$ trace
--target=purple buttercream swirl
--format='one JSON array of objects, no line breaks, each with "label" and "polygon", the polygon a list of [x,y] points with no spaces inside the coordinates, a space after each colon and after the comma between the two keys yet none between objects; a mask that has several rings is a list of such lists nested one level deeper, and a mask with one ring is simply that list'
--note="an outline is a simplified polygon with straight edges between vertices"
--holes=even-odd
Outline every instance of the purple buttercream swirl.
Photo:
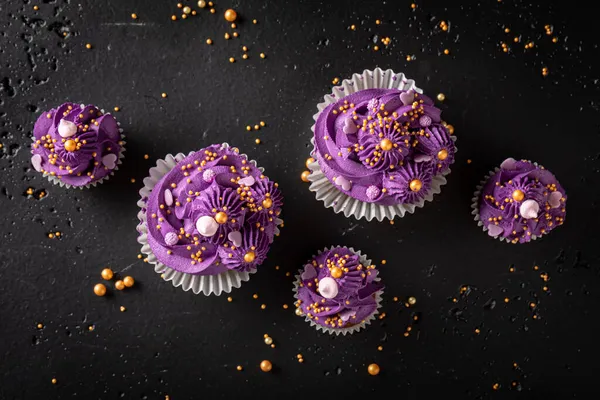
[{"label": "purple buttercream swirl", "polygon": [[529,242],[533,236],[540,236],[547,233],[563,223],[566,215],[566,201],[567,197],[564,190],[553,174],[542,167],[525,160],[519,161],[509,158],[502,163],[501,168],[488,179],[482,188],[478,202],[480,220],[488,230],[489,235],[495,237],[502,237],[513,243],[522,243]]},{"label": "purple buttercream swirl", "polygon": [[[339,190],[358,200],[382,205],[411,204],[425,197],[430,189],[433,177],[446,172],[454,160],[455,147],[452,138],[440,118],[441,112],[428,97],[415,92],[395,89],[367,89],[349,95],[328,106],[319,114],[314,129],[315,155],[324,174]],[[407,167],[411,170],[418,170],[423,182],[430,182],[420,186],[419,193],[404,195],[384,190],[389,187],[397,188],[396,183],[388,182],[389,177],[395,177],[395,171]],[[375,197],[373,187],[381,190]],[[414,163],[419,163],[421,167],[415,167]]]},{"label": "purple buttercream swirl", "polygon": [[146,216],[148,231],[148,242],[154,255],[163,264],[178,271],[191,274],[214,275],[228,270],[247,271],[256,269],[265,259],[276,230],[276,225],[282,222],[278,217],[282,206],[282,196],[277,184],[269,180],[259,169],[238,153],[237,149],[224,147],[220,145],[213,145],[194,153],[182,160],[156,183],[147,201]]},{"label": "purple buttercream swirl", "polygon": [[34,140],[32,147],[32,164],[37,171],[55,177],[65,183],[74,186],[84,186],[102,179],[111,173],[117,163],[122,144],[118,124],[112,115],[103,113],[94,105],[82,106],[72,103],[66,103],[55,109],[43,113],[36,122],[33,130]]},{"label": "purple buttercream swirl", "polygon": [[310,260],[302,270],[298,290],[296,306],[315,323],[330,328],[345,328],[359,324],[376,312],[377,308],[376,293],[383,289],[383,285],[376,280],[377,272],[374,266],[365,266],[360,263],[360,257],[345,247],[338,247],[324,252]]}]

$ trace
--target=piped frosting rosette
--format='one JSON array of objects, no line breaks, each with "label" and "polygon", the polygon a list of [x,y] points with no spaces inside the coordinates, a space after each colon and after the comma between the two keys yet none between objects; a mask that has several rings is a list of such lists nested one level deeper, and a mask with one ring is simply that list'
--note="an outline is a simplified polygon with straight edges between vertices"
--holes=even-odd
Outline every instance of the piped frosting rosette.
[{"label": "piped frosting rosette", "polygon": [[144,179],[144,187],[140,191],[141,199],[138,204],[142,210],[137,214],[140,221],[138,242],[142,244],[142,251],[164,279],[184,289],[205,295],[227,293],[249,279],[249,275],[265,260],[274,236],[279,234],[278,226],[284,222],[279,219],[283,198],[277,184],[268,179],[254,161],[250,161],[236,149],[226,144],[214,145],[188,155],[167,155],[164,160],[159,160],[156,167],[150,169],[150,176]]},{"label": "piped frosting rosette", "polygon": [[53,183],[65,187],[89,188],[105,181],[118,169],[118,165],[122,163],[125,142],[120,125],[112,115],[105,112],[92,105],[79,105],[72,103],[66,103],[56,108],[44,113],[39,117],[34,126],[31,163],[35,170],[41,173]]},{"label": "piped frosting rosette", "polygon": [[330,334],[345,335],[355,333],[366,327],[378,314],[384,288],[378,276],[378,272],[366,256],[351,248],[336,246],[322,250],[308,262],[296,277],[294,290],[296,301],[296,314],[305,317],[305,320],[317,329]]},{"label": "piped frosting rosette", "polygon": [[566,203],[567,197],[564,190],[553,174],[540,165],[524,160],[518,161],[512,158],[508,158],[497,168],[486,176],[477,189],[474,195],[472,205],[474,219],[490,236],[513,244],[530,242],[548,233],[564,223],[566,212]]},{"label": "piped frosting rosette", "polygon": [[307,165],[311,172],[308,178],[311,183],[310,190],[316,193],[316,197],[338,213],[368,220],[401,217],[407,212],[411,213],[441,191],[440,187],[447,182],[444,176],[448,174],[456,151],[454,140],[445,124],[441,119],[441,110],[435,107],[432,100],[422,94],[412,80],[407,80],[403,74],[396,74],[390,70],[375,70],[353,75],[352,79],[346,80],[318,105],[319,112],[315,116],[312,157],[315,161]]}]

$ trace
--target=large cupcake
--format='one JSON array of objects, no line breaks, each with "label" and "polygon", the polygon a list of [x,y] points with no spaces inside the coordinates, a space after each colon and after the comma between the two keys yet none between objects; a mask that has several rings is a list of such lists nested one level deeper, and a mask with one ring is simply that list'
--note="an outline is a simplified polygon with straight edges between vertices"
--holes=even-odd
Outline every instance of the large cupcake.
[{"label": "large cupcake", "polygon": [[342,86],[335,89],[333,94],[325,97],[326,102],[319,105],[320,113],[315,116],[313,162],[308,164],[311,174],[307,177],[312,183],[309,189],[316,192],[317,198],[336,211],[359,218],[391,219],[406,212],[414,212],[415,207],[422,207],[426,201],[430,201],[446,181],[443,176],[450,172],[449,166],[454,162],[455,146],[447,126],[441,119],[441,110],[410,81],[406,80],[403,75],[377,69],[354,75],[353,79],[344,81]]},{"label": "large cupcake", "polygon": [[566,201],[567,197],[564,190],[553,174],[541,166],[526,160],[518,161],[512,158],[508,158],[495,171],[490,173],[481,184],[475,193],[472,206],[476,221],[491,236],[514,244],[530,242],[551,231],[564,223],[566,212]]},{"label": "large cupcake", "polygon": [[310,260],[296,277],[294,290],[296,299],[296,313],[301,316],[305,316],[306,320],[318,330],[337,335],[353,333],[362,329],[374,319],[377,313],[384,288],[378,277],[378,272],[364,254],[351,248],[337,246],[324,250]]},{"label": "large cupcake", "polygon": [[82,188],[95,185],[109,178],[118,167],[123,157],[124,143],[119,125],[111,114],[106,114],[101,110],[92,105],[85,106],[72,103],[66,103],[39,116],[34,126],[31,163],[36,171],[40,172],[52,182],[61,186]]},{"label": "large cupcake", "polygon": [[169,155],[150,170],[150,176],[144,179],[145,187],[140,191],[141,197],[138,230],[141,234],[138,240],[143,245],[142,250],[163,278],[184,289],[206,294],[227,292],[249,279],[249,275],[266,259],[268,251],[282,221],[278,218],[282,205],[282,196],[277,184],[268,179],[254,161],[250,161],[236,149],[224,144],[211,146],[188,155],[179,154],[174,157]]}]

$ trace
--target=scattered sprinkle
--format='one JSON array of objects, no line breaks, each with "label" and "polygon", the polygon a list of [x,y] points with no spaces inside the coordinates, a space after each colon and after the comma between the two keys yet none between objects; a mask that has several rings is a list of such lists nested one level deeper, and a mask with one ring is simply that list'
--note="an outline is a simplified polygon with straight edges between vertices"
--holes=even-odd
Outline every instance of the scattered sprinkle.
[{"label": "scattered sprinkle", "polygon": [[262,310],[266,309],[266,304],[261,304],[261,309],[264,309]]},{"label": "scattered sprinkle", "polygon": [[255,142],[257,145],[261,143],[261,140],[257,138],[256,140],[255,138]]},{"label": "scattered sprinkle", "polygon": [[84,46],[88,49],[91,49],[92,47],[93,46],[89,43],[88,43]]},{"label": "scattered sprinkle", "polygon": [[232,297],[228,297],[227,300],[228,302],[232,302],[233,301]]},{"label": "scattered sprinkle", "polygon": [[443,93],[439,93],[437,96],[437,100],[440,101],[444,101],[445,99],[445,94]]},{"label": "scattered sprinkle", "polygon": [[368,373],[373,376],[375,376],[379,374],[380,372],[380,368],[377,364],[373,363],[368,366]]},{"label": "scattered sprinkle", "polygon": [[237,371],[242,371],[243,369],[244,368],[240,365],[239,365],[236,367]]},{"label": "scattered sprinkle", "polygon": [[413,305],[415,305],[417,301],[415,297],[412,296],[408,298],[408,304]]},{"label": "scattered sprinkle", "polygon": [[253,298],[256,299],[258,299],[258,295],[257,294],[253,294]]},{"label": "scattered sprinkle", "polygon": [[52,378],[51,381],[52,384],[57,384],[57,379],[56,378]]},{"label": "scattered sprinkle", "polygon": [[162,98],[166,98],[167,97],[167,93],[162,93],[161,96]]},{"label": "scattered sprinkle", "polygon": [[123,306],[120,306],[120,310],[121,312],[125,312],[126,310],[127,309]]},{"label": "scattered sprinkle", "polygon": [[136,13],[132,13],[131,16],[132,19],[136,20],[138,17]]},{"label": "scattered sprinkle", "polygon": [[149,159],[149,155],[148,154],[144,154],[144,159],[147,159],[145,160]]},{"label": "scattered sprinkle", "polygon": [[230,63],[234,63],[235,62],[235,58],[234,57],[230,57],[229,60]]},{"label": "scattered sprinkle", "polygon": [[266,57],[264,53],[260,53],[260,57],[264,59],[265,57],[266,59]]},{"label": "scattered sprinkle", "polygon": [[213,43],[212,39],[208,38],[207,40],[206,38],[206,42],[209,46],[210,45]]},{"label": "scattered sprinkle", "polygon": [[260,364],[260,369],[264,372],[268,372],[272,370],[272,363],[268,360],[263,360]]},{"label": "scattered sprinkle", "polygon": [[38,329],[42,329],[44,327],[42,323],[38,323],[37,326]]}]

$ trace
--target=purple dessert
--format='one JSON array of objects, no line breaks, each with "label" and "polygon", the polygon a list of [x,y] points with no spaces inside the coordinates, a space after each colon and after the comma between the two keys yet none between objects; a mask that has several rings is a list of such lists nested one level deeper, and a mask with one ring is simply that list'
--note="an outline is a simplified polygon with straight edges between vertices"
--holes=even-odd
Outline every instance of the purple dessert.
[{"label": "purple dessert", "polygon": [[359,255],[345,247],[335,247],[320,254],[307,263],[301,273],[297,282],[297,314],[303,315],[316,324],[329,329],[339,329],[348,328],[359,325],[366,321],[377,312],[378,305],[377,294],[384,288],[377,278],[378,272],[374,266],[362,264]]},{"label": "purple dessert", "polygon": [[315,154],[321,169],[327,178],[338,190],[359,201],[387,206],[402,204],[416,204],[424,200],[432,188],[432,181],[435,176],[447,173],[450,165],[454,162],[455,146],[449,131],[440,118],[441,110],[435,107],[432,100],[418,92],[393,89],[366,89],[351,94],[326,107],[319,115],[314,128]]},{"label": "purple dessert", "polygon": [[566,211],[566,201],[567,197],[564,190],[553,174],[542,167],[525,160],[519,161],[509,158],[503,162],[498,170],[489,177],[476,197],[477,201],[473,206],[477,214],[476,220],[480,221],[491,237],[502,238],[512,243],[526,243],[549,232],[564,222]]},{"label": "purple dessert", "polygon": [[61,182],[68,186],[81,187],[98,182],[108,177],[116,169],[124,144],[121,140],[120,129],[116,120],[111,114],[105,114],[93,105],[84,106],[71,103],[65,103],[56,109],[52,109],[39,117],[34,126],[31,162],[35,170],[42,173],[56,183]]},{"label": "purple dessert", "polygon": [[282,196],[277,184],[271,181],[252,163],[236,149],[213,144],[184,158],[155,184],[146,203],[147,240],[152,252],[160,263],[179,272],[197,275],[215,275],[230,270],[241,272],[253,271],[265,260],[270,246],[277,231],[277,225],[283,222],[278,218],[282,205]]}]

